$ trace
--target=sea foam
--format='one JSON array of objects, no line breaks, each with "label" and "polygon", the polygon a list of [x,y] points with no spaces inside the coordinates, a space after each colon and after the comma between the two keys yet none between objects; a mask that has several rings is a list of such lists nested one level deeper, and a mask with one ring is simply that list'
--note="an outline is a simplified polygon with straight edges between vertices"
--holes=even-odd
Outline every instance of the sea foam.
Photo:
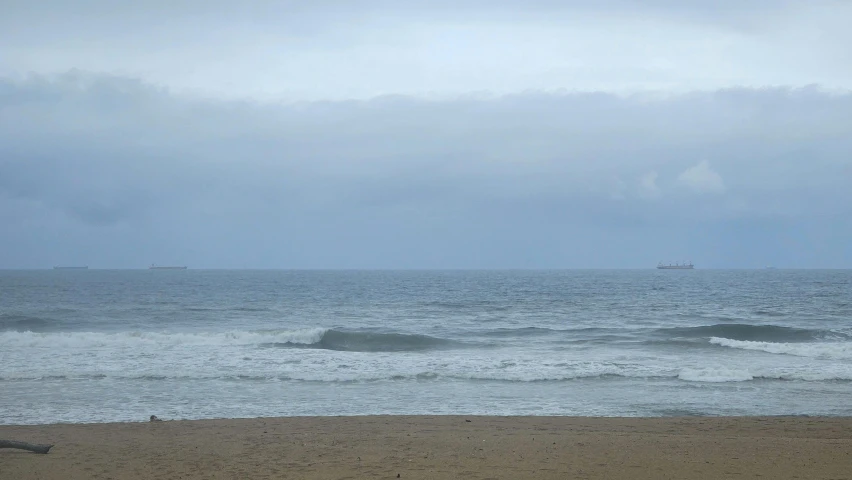
[{"label": "sea foam", "polygon": [[735,340],[726,338],[712,337],[710,343],[730,348],[765,352],[775,354],[782,354],[806,357],[836,359],[852,359],[852,343],[846,342],[793,343],[782,343],[751,341]]}]

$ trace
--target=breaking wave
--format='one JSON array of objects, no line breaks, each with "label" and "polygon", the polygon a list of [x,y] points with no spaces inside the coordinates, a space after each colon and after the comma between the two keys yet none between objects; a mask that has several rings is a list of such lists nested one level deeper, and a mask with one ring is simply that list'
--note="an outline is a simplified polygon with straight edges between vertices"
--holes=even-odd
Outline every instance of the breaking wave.
[{"label": "breaking wave", "polygon": [[419,334],[381,333],[354,332],[335,330],[327,330],[314,345],[318,347],[331,350],[350,351],[377,352],[416,351],[437,349],[461,345],[460,342]]},{"label": "breaking wave", "polygon": [[742,341],[783,342],[809,342],[817,340],[850,338],[847,334],[830,330],[810,329],[771,325],[734,324],[718,324],[705,326],[666,328],[658,330],[659,333],[672,337],[691,338],[701,338],[714,337]]},{"label": "breaking wave", "polygon": [[765,352],[775,354],[783,354],[804,357],[808,357],[830,359],[852,359],[852,343],[844,342],[800,343],[780,343],[756,341],[745,341],[726,338],[712,337],[710,343],[730,348]]},{"label": "breaking wave", "polygon": [[587,340],[591,339],[614,340],[629,338],[636,339],[649,336],[654,339],[652,343],[671,341],[689,341],[704,340],[714,337],[745,341],[786,342],[790,343],[829,340],[841,340],[852,339],[849,333],[832,330],[799,328],[767,324],[761,325],[730,323],[717,324],[688,327],[658,328],[640,327],[589,327],[567,328],[532,327],[498,328],[483,332],[483,336],[505,338],[544,337],[557,337],[561,340]]},{"label": "breaking wave", "polygon": [[223,374],[214,372],[178,373],[159,374],[142,372],[136,374],[113,372],[108,373],[60,374],[12,374],[0,376],[0,382],[100,381],[99,380],[144,382],[178,381],[277,382],[335,383],[364,383],[394,381],[442,381],[524,383],[557,383],[583,381],[655,381],[678,380],[691,383],[731,383],[771,381],[833,382],[852,382],[852,368],[841,368],[822,370],[774,371],[751,371],[747,369],[721,366],[701,368],[631,370],[614,368],[601,364],[589,368],[569,369],[562,373],[552,372],[504,372],[416,371],[361,371],[351,372],[335,369],[320,372],[314,371],[292,371],[284,373],[245,373]]},{"label": "breaking wave", "polygon": [[319,328],[276,331],[243,331],[199,333],[124,332],[114,333],[90,332],[63,332],[43,333],[28,331],[9,331],[0,333],[0,347],[91,348],[115,347],[140,345],[197,346],[256,345],[262,347],[313,348],[343,351],[379,352],[418,351],[461,346],[460,342],[424,335],[393,333],[368,333]]}]

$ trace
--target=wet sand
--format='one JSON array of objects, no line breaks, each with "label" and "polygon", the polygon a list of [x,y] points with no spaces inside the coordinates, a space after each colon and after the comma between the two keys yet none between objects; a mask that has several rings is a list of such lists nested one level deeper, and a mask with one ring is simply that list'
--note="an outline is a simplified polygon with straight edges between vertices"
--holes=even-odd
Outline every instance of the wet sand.
[{"label": "wet sand", "polygon": [[430,479],[722,479],[726,478],[801,479],[852,479],[852,418],[780,417],[708,418],[641,418],[418,416],[374,416],[366,417],[306,417],[101,424],[65,424],[34,426],[0,426],[0,439],[56,444],[47,456],[17,450],[0,449],[0,479],[118,479],[350,479],[373,478]]}]

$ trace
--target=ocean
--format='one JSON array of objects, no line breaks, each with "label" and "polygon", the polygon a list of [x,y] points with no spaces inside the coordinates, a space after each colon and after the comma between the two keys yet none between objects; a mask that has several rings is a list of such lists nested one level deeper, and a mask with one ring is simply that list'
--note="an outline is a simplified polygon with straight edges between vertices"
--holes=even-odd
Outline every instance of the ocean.
[{"label": "ocean", "polygon": [[639,416],[714,415],[852,415],[852,271],[758,270],[509,271],[122,271],[96,270],[0,271],[0,424],[144,421],[152,414],[164,419],[232,418],[270,416],[408,414]]}]

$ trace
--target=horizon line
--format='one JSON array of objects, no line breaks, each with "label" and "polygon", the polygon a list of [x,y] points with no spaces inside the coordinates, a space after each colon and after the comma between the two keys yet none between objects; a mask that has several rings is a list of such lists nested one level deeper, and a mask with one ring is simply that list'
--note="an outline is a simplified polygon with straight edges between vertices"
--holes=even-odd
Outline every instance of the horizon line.
[{"label": "horizon line", "polygon": [[[185,270],[208,271],[566,271],[621,270],[657,270],[657,266],[643,267],[190,267],[186,266]],[[690,270],[852,270],[852,266],[844,267],[796,267],[756,266],[754,267],[697,267]],[[58,270],[73,270],[132,271],[145,271],[152,270],[148,267],[111,267],[72,266],[58,268]],[[55,267],[0,267],[0,271],[48,271],[57,270]]]}]

